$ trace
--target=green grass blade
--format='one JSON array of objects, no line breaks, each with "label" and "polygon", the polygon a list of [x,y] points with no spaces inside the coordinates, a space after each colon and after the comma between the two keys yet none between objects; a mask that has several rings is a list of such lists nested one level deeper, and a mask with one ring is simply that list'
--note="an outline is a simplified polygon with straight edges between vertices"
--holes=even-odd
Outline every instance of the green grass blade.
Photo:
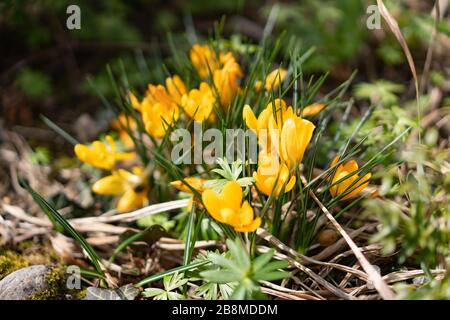
[{"label": "green grass blade", "polygon": [[194,200],[192,203],[192,208],[189,216],[188,225],[188,230],[185,243],[184,254],[183,261],[183,265],[187,265],[189,262],[191,258],[192,254],[191,247],[192,247],[192,243],[196,241],[193,239],[194,233],[193,233],[195,217],[195,208],[196,206]]},{"label": "green grass blade", "polygon": [[41,120],[50,128],[57,133],[67,141],[73,145],[79,144],[80,142],[68,133],[63,129],[56,124],[48,118],[43,115],[40,115]]},{"label": "green grass blade", "polygon": [[124,240],[116,247],[108,261],[110,263],[114,262],[115,258],[117,255],[119,253],[129,246],[132,243],[140,239],[145,233],[148,229],[148,228],[144,230],[142,230],[142,231],[132,235]]},{"label": "green grass blade", "polygon": [[68,222],[64,217],[60,215],[58,211],[55,209],[24,180],[20,178],[20,184],[28,191],[35,201],[47,215],[51,221],[53,221],[64,228],[64,229],[72,238],[78,242],[80,246],[84,249],[94,266],[98,273],[104,277],[104,273],[101,267],[100,259],[96,252],[86,241]]}]

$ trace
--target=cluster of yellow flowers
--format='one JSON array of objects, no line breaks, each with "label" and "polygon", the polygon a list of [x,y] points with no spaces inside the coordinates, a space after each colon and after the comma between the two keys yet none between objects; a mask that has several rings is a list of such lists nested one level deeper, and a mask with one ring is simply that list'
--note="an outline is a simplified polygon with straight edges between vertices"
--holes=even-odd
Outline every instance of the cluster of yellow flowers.
[{"label": "cluster of yellow flowers", "polygon": [[[177,122],[183,114],[196,121],[214,121],[217,117],[214,111],[215,104],[228,112],[236,96],[240,92],[239,79],[243,77],[243,72],[232,52],[222,52],[218,54],[207,45],[195,44],[190,51],[190,59],[202,80],[197,88],[189,89],[178,75],[166,78],[165,85],[149,84],[142,101],[130,92],[128,97],[130,105],[139,112],[146,131],[153,137],[157,139],[164,137],[171,127],[176,127]],[[249,105],[244,106],[242,115],[247,127],[255,132],[260,148],[257,171],[252,173],[256,189],[263,194],[277,198],[283,193],[291,191],[296,183],[296,175],[316,126],[304,117],[312,117],[325,108],[325,104],[315,104],[305,107],[297,112],[282,99],[274,99],[257,117]],[[148,170],[141,167],[133,167],[132,172],[116,167],[116,163],[136,157],[134,152],[119,152],[113,139],[108,135],[105,142],[95,141],[88,145],[79,144],[75,146],[75,153],[80,160],[90,165],[112,172],[93,184],[92,190],[98,194],[120,196],[117,206],[118,212],[124,212],[139,208],[147,204],[149,191]],[[237,181],[227,181],[220,194],[205,187],[205,180],[193,176],[183,179],[190,187],[180,181],[175,181],[170,184],[181,191],[192,193],[192,188],[201,194],[201,199],[192,197],[192,201],[202,204],[213,218],[219,222],[232,226],[238,232],[252,232],[261,225],[261,218],[256,216],[250,203],[243,200],[243,189]],[[364,176],[361,182],[353,183],[359,178],[357,174],[349,175],[359,170],[356,161],[351,161],[338,167],[332,179],[333,186],[329,189],[333,197],[345,193],[344,200],[354,197],[367,186],[370,174]],[[133,141],[128,132],[122,129],[137,130],[136,121],[122,114],[113,122],[112,127],[119,132],[119,138],[127,149],[133,149]],[[279,87],[287,74],[287,70],[279,68],[268,74],[265,80],[264,89],[269,92]],[[255,91],[260,91],[263,87],[263,82],[259,79],[255,84]],[[333,166],[340,160],[337,156],[331,165]]]},{"label": "cluster of yellow flowers", "polygon": [[257,189],[266,195],[278,197],[282,191],[289,192],[294,186],[296,181],[295,170],[301,162],[307,147],[311,139],[315,127],[313,123],[296,115],[291,106],[287,107],[286,102],[281,99],[277,99],[267,105],[257,119],[250,106],[246,105],[243,110],[243,118],[249,128],[255,131],[261,148],[258,160],[258,170],[253,175]]},{"label": "cluster of yellow flowers", "polygon": [[135,157],[134,152],[117,152],[116,145],[111,136],[106,136],[107,143],[100,141],[95,141],[90,145],[77,144],[74,148],[75,153],[79,159],[83,162],[98,168],[111,171],[111,174],[99,180],[93,185],[92,189],[96,194],[106,195],[121,196],[118,202],[117,209],[120,212],[124,212],[141,207],[147,204],[148,200],[147,196],[148,186],[147,178],[142,167],[133,167],[131,172],[121,169],[115,169],[117,161],[130,159]]}]

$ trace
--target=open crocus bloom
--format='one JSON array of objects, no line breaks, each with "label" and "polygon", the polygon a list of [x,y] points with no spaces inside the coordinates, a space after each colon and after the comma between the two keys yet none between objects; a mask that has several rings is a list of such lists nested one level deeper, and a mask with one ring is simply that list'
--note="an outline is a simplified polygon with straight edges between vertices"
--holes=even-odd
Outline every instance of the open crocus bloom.
[{"label": "open crocus bloom", "polygon": [[202,195],[202,199],[205,206],[210,215],[217,221],[230,225],[238,232],[253,232],[261,225],[261,217],[254,217],[254,212],[247,200],[242,203],[243,197],[242,187],[236,181],[230,181],[225,184],[221,194],[219,194],[210,189],[205,190]]},{"label": "open crocus bloom", "polygon": [[181,104],[184,110],[188,116],[198,122],[202,122],[210,117],[216,99],[210,87],[206,82],[201,82],[199,89],[194,89],[190,90],[188,94],[183,95],[181,100]]},{"label": "open crocus bloom", "polygon": [[153,85],[149,85],[144,99],[141,104],[142,115],[146,130],[151,135],[156,138],[160,138],[165,135],[169,125],[178,119],[179,113],[179,109],[177,103],[169,94],[164,86],[160,85],[155,86]]},{"label": "open crocus bloom", "polygon": [[210,73],[215,71],[219,66],[219,62],[216,53],[207,45],[194,44],[190,51],[190,59],[199,74],[199,76],[203,79],[207,78]]},{"label": "open crocus bloom", "polygon": [[291,176],[288,167],[284,163],[280,163],[278,156],[273,153],[269,155],[264,152],[261,152],[258,159],[258,167],[257,172],[252,173],[256,186],[259,191],[268,196],[273,195],[278,198],[284,186],[284,192],[289,192],[294,187],[296,180],[295,175]]},{"label": "open crocus bloom", "polygon": [[182,96],[187,93],[187,89],[186,86],[182,80],[178,75],[174,75],[173,77],[168,77],[165,82],[166,84],[166,89],[171,98],[175,101],[176,104],[180,105]]},{"label": "open crocus bloom", "polygon": [[112,172],[112,174],[97,181],[92,187],[93,192],[102,195],[106,195],[121,196],[117,205],[117,210],[120,212],[125,212],[143,207],[148,203],[148,199],[147,195],[148,189],[148,184],[144,170],[140,167],[134,167],[132,173],[122,169],[117,170]]},{"label": "open crocus bloom", "polygon": [[116,161],[125,160],[132,158],[136,155],[131,152],[117,152],[116,144],[115,143],[111,136],[107,135],[106,138],[108,144],[105,144],[104,142],[96,140],[90,146],[81,144],[75,144],[74,151],[77,157],[83,162],[93,166],[107,170],[110,170],[114,168]]},{"label": "open crocus bloom", "polygon": [[[342,179],[348,175],[355,172],[359,169],[357,162],[355,160],[351,160],[346,163],[341,165],[337,168],[335,173],[332,179],[332,184],[335,184],[335,185],[330,188],[330,192],[333,197],[343,194],[347,194],[339,200],[346,200],[354,197],[358,195],[362,190],[368,186],[371,177],[371,173],[368,173],[361,178],[357,183],[352,184],[359,179],[359,175],[355,173],[344,180],[336,184],[336,182]],[[331,166],[332,167],[339,161],[340,157],[336,156],[333,160]]]}]

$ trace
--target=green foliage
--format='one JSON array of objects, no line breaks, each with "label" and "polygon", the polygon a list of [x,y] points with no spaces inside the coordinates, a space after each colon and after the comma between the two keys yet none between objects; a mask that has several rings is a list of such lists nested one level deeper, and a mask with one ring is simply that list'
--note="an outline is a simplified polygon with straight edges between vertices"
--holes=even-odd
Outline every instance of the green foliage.
[{"label": "green foliage", "polygon": [[398,299],[411,300],[450,300],[450,275],[446,274],[442,280],[433,279],[428,281],[423,285],[419,287],[417,285],[411,284],[400,283],[395,285],[395,289],[398,294]]},{"label": "green foliage", "polygon": [[355,86],[354,95],[358,98],[365,98],[370,100],[372,104],[381,105],[388,107],[398,102],[398,98],[397,94],[402,92],[404,89],[403,85],[393,83],[385,80],[378,80],[372,83],[360,83]]},{"label": "green foliage", "polygon": [[16,78],[16,83],[21,90],[31,98],[37,99],[40,98],[45,98],[49,97],[52,93],[52,85],[50,77],[44,73],[36,70],[26,68],[21,70],[18,74]]},{"label": "green foliage", "polygon": [[97,253],[92,247],[84,238],[81,234],[77,232],[63,216],[52,206],[25,181],[21,179],[20,184],[28,191],[35,201],[45,213],[52,222],[55,229],[59,232],[68,232],[66,233],[75,239],[78,243],[86,252],[95,268],[98,274],[104,277],[104,273],[101,266],[100,258]]},{"label": "green foliage", "polygon": [[[450,186],[449,175],[441,172],[445,167],[445,152],[438,152],[430,150],[424,146],[404,153],[404,160],[411,168],[419,163],[427,164],[423,175],[410,173],[406,176],[395,178],[398,173],[396,170],[388,171],[383,179],[381,191],[395,197],[396,201],[380,199],[371,199],[364,201],[367,215],[376,215],[382,224],[378,233],[371,241],[383,243],[383,253],[388,254],[400,247],[399,258],[401,264],[409,257],[413,257],[419,263],[432,267],[449,258],[450,236],[450,199],[448,192]],[[403,206],[403,196],[409,201]]]},{"label": "green foliage", "polygon": [[36,147],[30,155],[30,161],[35,164],[47,165],[50,164],[51,160],[51,156],[50,151],[48,148],[42,147]]},{"label": "green foliage", "polygon": [[220,168],[212,169],[212,173],[213,172],[219,175],[224,178],[210,180],[205,183],[205,187],[214,189],[214,190],[218,191],[222,190],[223,186],[229,181],[235,181],[239,183],[241,187],[245,188],[245,195],[250,191],[250,186],[253,184],[254,180],[252,177],[240,177],[242,173],[243,167],[241,160],[234,161],[230,166],[228,163],[226,158],[218,158],[217,163]]},{"label": "green foliage", "polygon": [[181,289],[181,287],[185,285],[188,281],[188,279],[185,279],[183,273],[174,273],[176,274],[164,276],[163,281],[164,289],[156,288],[146,288],[142,294],[145,297],[151,298],[151,297],[155,300],[180,300],[184,299],[184,296],[176,291]]},{"label": "green foliage", "polygon": [[243,246],[241,240],[237,239],[235,240],[227,239],[227,245],[229,249],[228,253],[224,255],[212,252],[209,253],[207,257],[216,267],[211,270],[201,271],[200,275],[208,281],[219,284],[234,283],[234,288],[230,299],[249,299],[259,297],[259,288],[258,281],[272,281],[282,279],[287,277],[289,273],[279,270],[288,267],[287,261],[274,261],[270,262],[274,254],[273,251],[263,254],[252,260]]},{"label": "green foliage", "polygon": [[[305,64],[303,70],[307,72],[310,71],[327,71],[337,64],[350,59],[356,55],[361,47],[368,31],[364,23],[360,22],[365,14],[363,2],[359,0],[336,1],[332,0],[320,1],[308,0],[279,4],[279,11],[277,19],[277,27],[283,30],[287,30],[287,42],[292,36],[296,40],[294,42],[296,47],[302,50],[306,50],[311,47],[315,47],[318,51]],[[270,8],[266,8],[265,13],[268,14]]]},{"label": "green foliage", "polygon": [[162,226],[165,230],[169,230],[173,228],[175,225],[175,221],[171,219],[169,219],[169,217],[167,213],[161,213],[159,214],[151,215],[141,218],[137,220],[137,225],[142,228],[145,228],[150,227],[154,225],[158,225]]}]

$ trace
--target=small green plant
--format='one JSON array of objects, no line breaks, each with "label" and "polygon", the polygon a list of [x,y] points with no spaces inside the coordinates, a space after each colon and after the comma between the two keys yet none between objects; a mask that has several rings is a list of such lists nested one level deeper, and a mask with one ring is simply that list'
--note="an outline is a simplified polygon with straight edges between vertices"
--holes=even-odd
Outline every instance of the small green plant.
[{"label": "small green plant", "polygon": [[181,290],[181,288],[190,280],[185,278],[183,273],[176,273],[172,275],[168,275],[163,278],[163,283],[164,289],[156,288],[146,288],[142,294],[144,297],[151,298],[155,300],[181,300],[186,298],[180,293],[176,290]]},{"label": "small green plant", "polygon": [[208,253],[208,259],[216,266],[212,270],[208,270],[200,272],[201,276],[208,281],[219,284],[233,284],[234,289],[230,297],[232,299],[248,299],[260,297],[259,285],[258,282],[263,280],[268,281],[280,280],[289,276],[289,273],[280,270],[289,266],[287,261],[270,261],[275,253],[272,251],[265,253],[252,260],[243,246],[241,241],[237,239],[233,241],[228,238],[227,245],[229,249],[228,253],[224,255],[213,252]]}]

